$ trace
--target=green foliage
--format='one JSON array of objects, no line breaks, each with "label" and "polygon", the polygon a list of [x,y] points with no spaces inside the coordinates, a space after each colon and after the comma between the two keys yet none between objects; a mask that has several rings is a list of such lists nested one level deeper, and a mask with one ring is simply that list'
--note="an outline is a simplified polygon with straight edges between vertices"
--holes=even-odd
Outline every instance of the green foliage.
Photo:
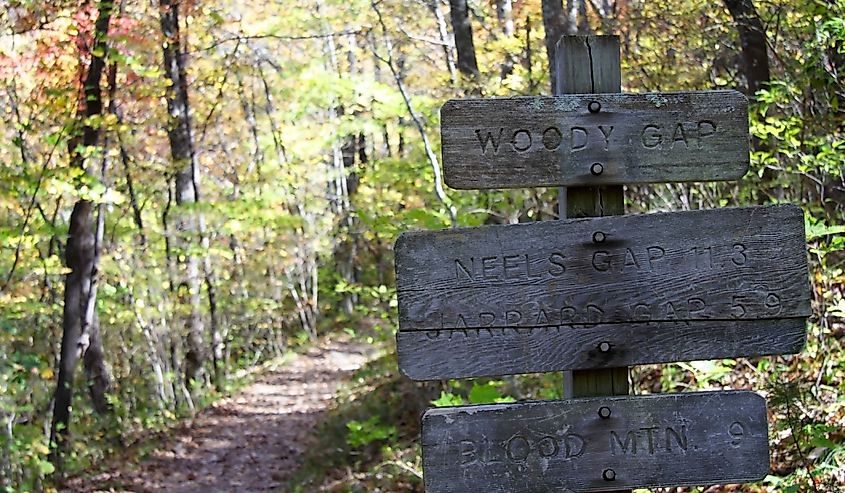
[{"label": "green foliage", "polygon": [[441,391],[440,396],[436,399],[431,401],[431,404],[438,407],[458,406],[464,404],[464,399],[460,396],[445,391]]},{"label": "green foliage", "polygon": [[[477,91],[488,97],[547,93],[549,81],[540,0],[513,2],[513,33],[506,34],[492,3],[471,2],[476,49],[482,74],[477,82],[452,78],[439,40],[438,18],[426,3],[381,2],[388,30],[380,33],[370,2],[330,0],[284,8],[264,4],[184,3],[188,78],[200,200],[196,205],[174,204],[172,179],[182,163],[171,162],[167,132],[172,123],[162,100],[168,85],[161,62],[159,12],[153,3],[128,2],[113,24],[107,62],[116,64],[115,111],[107,111],[84,121],[76,115],[84,35],[92,26],[78,3],[12,2],[10,42],[0,47],[0,100],[6,112],[0,149],[0,428],[0,469],[6,488],[36,491],[50,472],[44,426],[49,423],[61,332],[65,245],[72,204],[82,198],[102,205],[105,217],[96,306],[112,381],[109,416],[95,415],[84,391],[76,392],[70,429],[74,444],[65,466],[72,473],[95,465],[149,430],[162,430],[193,412],[184,395],[184,347],[189,314],[178,292],[179,259],[192,254],[213,274],[200,290],[205,349],[221,349],[217,369],[208,361],[191,401],[195,409],[237,386],[231,375],[307,344],[316,334],[345,329],[366,343],[391,342],[397,326],[392,244],[402,231],[451,227],[449,212],[434,192],[434,171],[388,66],[378,58],[391,40],[395,66],[436,154],[439,150],[438,109],[444,100]],[[817,483],[819,491],[842,470],[842,438],[831,426],[841,426],[844,358],[841,339],[845,316],[845,144],[842,113],[845,6],[841,0],[754,1],[767,33],[773,81],[751,101],[752,172],[740,182],[629,187],[625,205],[630,212],[781,202],[799,203],[805,212],[814,309],[805,352],[795,357],[684,363],[634,369],[634,383],[641,391],[652,392],[744,385],[759,388],[764,381],[798,385],[802,390],[779,402],[772,428],[800,445],[773,433],[774,473],[764,484],[781,491],[802,491]],[[420,490],[415,440],[419,407],[559,398],[562,386],[559,375],[538,375],[414,387],[401,381],[390,358],[361,374],[363,402],[350,403],[333,429],[332,467],[353,467],[367,475],[362,489],[392,491]],[[601,18],[591,9],[588,19],[596,32],[621,34],[625,91],[710,89],[741,86],[740,38],[723,4],[698,0],[669,0],[665,2],[617,2],[616,18]],[[462,226],[554,219],[555,189],[446,192]],[[102,132],[99,146],[72,149],[87,157],[87,171],[70,166],[69,149],[83,122]],[[203,216],[204,235],[177,232],[177,218]],[[220,341],[211,342],[210,284],[214,288]],[[215,369],[230,377],[214,386]],[[445,21],[449,23],[445,4],[436,3]],[[86,389],[84,374],[74,387]]]},{"label": "green foliage", "polygon": [[347,423],[348,433],[346,437],[347,444],[351,447],[356,448],[368,445],[376,441],[382,441],[390,439],[396,434],[396,430],[395,426],[380,423],[380,416],[373,416],[363,422],[353,420]]},{"label": "green foliage", "polygon": [[471,404],[504,403],[511,402],[515,402],[514,397],[502,395],[500,388],[506,384],[502,381],[492,381],[482,384],[474,383],[469,393],[468,399]]}]

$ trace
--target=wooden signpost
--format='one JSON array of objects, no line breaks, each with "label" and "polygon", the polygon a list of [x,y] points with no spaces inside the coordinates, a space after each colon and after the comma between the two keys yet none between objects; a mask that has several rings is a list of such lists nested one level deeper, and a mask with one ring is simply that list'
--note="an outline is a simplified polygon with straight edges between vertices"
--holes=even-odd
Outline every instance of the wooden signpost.
[{"label": "wooden signpost", "polygon": [[578,219],[475,228],[403,233],[395,247],[400,330],[397,340],[400,368],[413,379],[434,379],[619,366],[673,361],[798,352],[804,343],[805,319],[810,313],[803,215],[798,207],[785,205]]},{"label": "wooden signpost", "polygon": [[752,391],[730,391],[650,396],[631,396],[429,409],[423,417],[422,445],[426,492],[431,493],[485,492],[517,493],[605,491],[610,488],[656,487],[707,484],[723,482],[737,483],[762,479],[768,472],[768,447],[766,402]]},{"label": "wooden signpost", "polygon": [[400,370],[413,379],[426,380],[565,370],[565,397],[590,397],[557,401],[431,409],[422,417],[423,476],[428,493],[617,491],[632,488],[745,482],[761,479],[768,471],[767,417],[764,399],[750,392],[712,392],[612,397],[628,393],[627,365],[799,352],[805,341],[805,320],[810,311],[803,214],[796,206],[749,207],[624,216],[622,184],[739,179],[748,167],[747,100],[735,91],[621,94],[618,38],[611,36],[568,36],[558,42],[556,97],[451,100],[442,110],[443,175],[450,187],[471,189],[560,186],[560,221],[402,234],[395,245],[399,320],[397,339]]},{"label": "wooden signpost", "polygon": [[565,95],[552,97],[530,97],[451,100],[441,110],[441,129],[445,183],[456,189],[480,189],[572,185],[620,184],[738,179],[744,175],[749,165],[747,99],[735,90],[679,93]]}]

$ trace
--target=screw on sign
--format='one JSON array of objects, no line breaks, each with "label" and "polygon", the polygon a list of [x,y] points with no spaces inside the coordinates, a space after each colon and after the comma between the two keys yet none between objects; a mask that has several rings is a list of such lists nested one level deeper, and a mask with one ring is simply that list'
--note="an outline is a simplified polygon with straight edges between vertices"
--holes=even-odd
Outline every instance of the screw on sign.
[{"label": "screw on sign", "polygon": [[805,319],[810,313],[803,215],[797,207],[784,205],[562,220],[498,226],[403,233],[395,247],[400,330],[397,335],[400,369],[409,377],[420,380],[475,377],[507,374],[620,367],[630,365],[799,352],[805,341]]},{"label": "screw on sign", "polygon": [[566,185],[623,184],[737,179],[745,174],[749,162],[747,108],[747,98],[735,91],[711,91],[643,94],[561,95],[550,97],[525,97],[451,100],[443,106],[441,129],[443,151],[444,179],[450,187],[462,189],[485,189]]},{"label": "screw on sign", "polygon": [[755,393],[726,391],[627,397],[627,365],[799,352],[805,341],[805,323],[810,311],[803,213],[795,206],[750,207],[624,216],[623,184],[636,183],[729,180],[741,177],[749,167],[747,100],[736,91],[620,94],[619,43],[615,36],[567,36],[557,44],[558,95],[551,97],[452,100],[441,109],[444,176],[448,186],[467,189],[561,186],[560,221],[402,234],[395,245],[399,322],[397,337],[400,370],[412,379],[427,380],[566,370],[564,395],[584,399],[431,409],[422,417],[423,478],[428,493],[592,491],[755,481],[769,472],[766,402]]},{"label": "screw on sign", "polygon": [[530,493],[541,491],[603,491],[616,488],[658,487],[753,481],[765,478],[769,467],[766,404],[758,394],[746,391],[720,391],[643,396],[623,396],[429,409],[423,417],[422,440],[426,492],[432,493],[483,492]]}]

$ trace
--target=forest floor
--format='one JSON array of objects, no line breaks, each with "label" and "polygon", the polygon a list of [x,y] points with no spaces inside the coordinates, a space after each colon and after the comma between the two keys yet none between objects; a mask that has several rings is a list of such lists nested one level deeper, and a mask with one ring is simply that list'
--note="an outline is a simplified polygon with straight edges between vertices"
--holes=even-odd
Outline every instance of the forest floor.
[{"label": "forest floor", "polygon": [[340,339],[324,340],[300,354],[284,365],[270,369],[232,397],[220,400],[174,431],[173,435],[144,458],[137,461],[128,460],[106,471],[69,480],[61,492],[131,492],[135,493],[160,492],[184,493],[203,492],[247,492],[279,491],[301,464],[316,426],[332,406],[339,385],[377,354],[375,346]]}]

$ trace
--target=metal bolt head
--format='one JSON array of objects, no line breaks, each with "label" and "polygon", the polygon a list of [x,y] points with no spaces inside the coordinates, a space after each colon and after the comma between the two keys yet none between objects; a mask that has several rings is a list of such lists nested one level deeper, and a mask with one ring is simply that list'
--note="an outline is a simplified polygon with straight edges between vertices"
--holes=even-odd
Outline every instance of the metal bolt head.
[{"label": "metal bolt head", "polygon": [[590,171],[592,175],[597,176],[602,174],[603,170],[603,165],[600,163],[593,163],[591,166]]},{"label": "metal bolt head", "polygon": [[598,350],[601,352],[605,353],[609,352],[611,348],[611,344],[608,342],[601,342],[598,346]]},{"label": "metal bolt head", "polygon": [[612,481],[616,479],[616,474],[614,470],[612,469],[605,469],[602,474],[603,479],[607,481]]},{"label": "metal bolt head", "polygon": [[598,231],[593,234],[592,239],[594,243],[601,243],[605,241],[606,237],[606,236],[603,232],[599,231]]},{"label": "metal bolt head", "polygon": [[598,411],[599,416],[603,419],[607,419],[611,416],[611,412],[610,408],[606,406],[602,406]]},{"label": "metal bolt head", "polygon": [[593,101],[589,102],[588,107],[589,112],[593,113],[597,113],[601,110],[601,106],[600,102],[596,101]]}]

